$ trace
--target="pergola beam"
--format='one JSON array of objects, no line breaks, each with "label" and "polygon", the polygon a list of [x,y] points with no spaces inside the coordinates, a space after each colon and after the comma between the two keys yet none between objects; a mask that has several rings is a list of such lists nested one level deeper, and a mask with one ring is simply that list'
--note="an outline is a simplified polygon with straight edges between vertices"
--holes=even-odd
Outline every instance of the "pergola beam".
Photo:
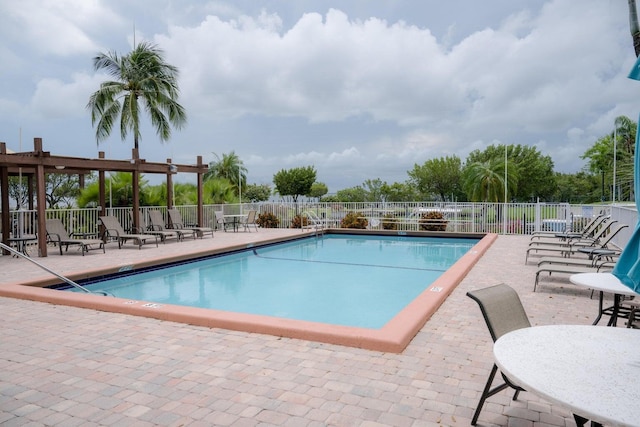
[{"label": "pergola beam", "polygon": [[[42,150],[42,138],[34,138],[34,152],[7,153],[6,144],[0,142],[0,191],[2,195],[1,205],[2,213],[1,223],[3,229],[7,230],[3,235],[3,243],[7,244],[9,236],[9,201],[8,197],[9,187],[8,176],[20,173],[32,181],[35,177],[36,196],[38,220],[38,244],[40,256],[47,256],[45,228],[45,209],[46,205],[45,190],[45,174],[49,173],[85,175],[93,171],[98,171],[99,191],[99,201],[103,214],[106,214],[105,179],[105,172],[125,172],[132,173],[133,197],[133,203],[134,213],[139,207],[139,174],[165,174],[169,185],[172,181],[172,175],[178,173],[197,173],[198,198],[197,215],[199,227],[203,225],[203,211],[202,182],[204,173],[208,170],[207,165],[202,163],[202,156],[198,156],[195,165],[175,164],[171,163],[169,158],[167,163],[148,162],[144,159],[140,159],[136,150],[132,150],[132,158],[127,160],[110,160],[104,158],[104,153],[100,151],[98,159],[61,156],[55,156]],[[138,226],[138,215],[133,215],[134,226]],[[167,204],[169,208],[173,205],[172,200],[168,200]]]}]

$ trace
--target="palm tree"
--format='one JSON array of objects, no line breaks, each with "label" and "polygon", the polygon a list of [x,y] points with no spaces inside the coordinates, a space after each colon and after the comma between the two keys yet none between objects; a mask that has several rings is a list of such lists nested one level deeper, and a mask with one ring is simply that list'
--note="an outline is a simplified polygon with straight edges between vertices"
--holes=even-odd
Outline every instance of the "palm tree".
[{"label": "palm tree", "polygon": [[235,188],[237,193],[240,187],[246,187],[246,175],[248,171],[234,151],[232,151],[228,154],[223,154],[221,159],[216,153],[212,153],[216,156],[216,160],[209,163],[209,169],[204,176],[204,180],[206,181],[212,178],[226,178]]},{"label": "palm tree", "polygon": [[[496,202],[507,202],[504,200],[505,178],[505,165],[504,160],[497,158],[487,162],[475,162],[471,164],[466,168],[463,179],[465,192],[471,201]],[[507,191],[511,194],[515,194],[517,190],[518,175],[512,162],[508,161],[506,166],[507,170]]]},{"label": "palm tree", "polygon": [[163,142],[169,140],[171,135],[171,125],[179,129],[186,123],[186,114],[184,109],[177,101],[179,91],[177,82],[178,74],[177,68],[165,62],[162,51],[152,44],[143,42],[139,44],[127,55],[121,56],[114,52],[101,53],[93,59],[95,71],[104,70],[116,80],[103,82],[98,90],[92,94],[87,105],[91,112],[92,124],[96,126],[96,139],[98,143],[108,138],[119,116],[121,139],[125,140],[129,131],[133,131],[134,141],[134,149],[138,152],[140,137],[140,106],[141,102],[149,115],[158,135]]}]

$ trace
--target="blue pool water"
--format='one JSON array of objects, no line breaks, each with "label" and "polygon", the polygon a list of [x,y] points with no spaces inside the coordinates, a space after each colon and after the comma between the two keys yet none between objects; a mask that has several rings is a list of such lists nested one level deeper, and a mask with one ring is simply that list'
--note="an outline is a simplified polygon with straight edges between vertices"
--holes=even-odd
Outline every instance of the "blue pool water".
[{"label": "blue pool water", "polygon": [[95,291],[101,290],[121,298],[165,304],[181,305],[263,315],[341,325],[379,329],[422,292],[476,243],[476,239],[387,236],[329,235],[321,238],[307,238],[285,243],[255,248],[240,252],[95,282],[83,282],[83,286]]}]

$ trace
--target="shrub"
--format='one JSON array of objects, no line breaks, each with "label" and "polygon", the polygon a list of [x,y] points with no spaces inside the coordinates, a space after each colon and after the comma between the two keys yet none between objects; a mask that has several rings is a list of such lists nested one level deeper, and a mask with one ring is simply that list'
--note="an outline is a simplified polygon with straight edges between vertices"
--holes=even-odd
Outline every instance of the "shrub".
[{"label": "shrub", "polygon": [[259,213],[256,223],[259,226],[263,228],[277,228],[279,224],[280,220],[275,214],[269,212]]},{"label": "shrub", "polygon": [[381,222],[383,230],[397,230],[398,228],[397,218],[392,214],[385,214]]},{"label": "shrub", "polygon": [[345,216],[341,221],[341,228],[362,229],[366,229],[368,225],[368,221],[366,218],[358,217],[358,214],[354,212],[348,212]]},{"label": "shrub", "polygon": [[426,212],[421,215],[420,224],[420,230],[431,231],[446,231],[448,221],[444,217],[443,213],[436,211]]},{"label": "shrub", "polygon": [[297,215],[291,219],[291,228],[300,228],[305,227],[309,225],[309,219],[305,216],[299,215]]}]

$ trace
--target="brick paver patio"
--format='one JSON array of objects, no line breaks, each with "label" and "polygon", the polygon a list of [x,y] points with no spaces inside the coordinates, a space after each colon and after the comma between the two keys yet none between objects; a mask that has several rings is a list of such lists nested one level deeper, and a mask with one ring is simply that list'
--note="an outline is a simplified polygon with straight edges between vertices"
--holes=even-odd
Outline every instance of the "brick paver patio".
[{"label": "brick paver patio", "polygon": [[[588,291],[574,288],[560,277],[542,279],[537,292],[532,292],[536,264],[523,265],[528,237],[502,235],[401,354],[390,354],[284,338],[192,326],[144,318],[0,297],[0,424],[4,426],[45,425],[68,426],[153,426],[269,425],[306,426],[468,426],[492,364],[491,341],[477,305],[464,295],[468,290],[503,282],[517,289],[533,324],[590,324],[597,312],[597,302]],[[530,393],[521,393],[518,401],[513,401],[508,389],[489,399],[480,417],[479,426],[574,426],[571,414],[564,408],[552,405]],[[126,262],[132,257],[156,256],[161,251],[188,250],[188,241],[141,250],[108,248],[107,253],[60,255],[52,251],[48,258],[34,258],[65,272],[82,267],[83,263]],[[0,284],[27,274],[40,275],[23,261],[2,255]],[[249,233],[217,233],[215,238],[191,243],[198,245],[225,245]]]}]

